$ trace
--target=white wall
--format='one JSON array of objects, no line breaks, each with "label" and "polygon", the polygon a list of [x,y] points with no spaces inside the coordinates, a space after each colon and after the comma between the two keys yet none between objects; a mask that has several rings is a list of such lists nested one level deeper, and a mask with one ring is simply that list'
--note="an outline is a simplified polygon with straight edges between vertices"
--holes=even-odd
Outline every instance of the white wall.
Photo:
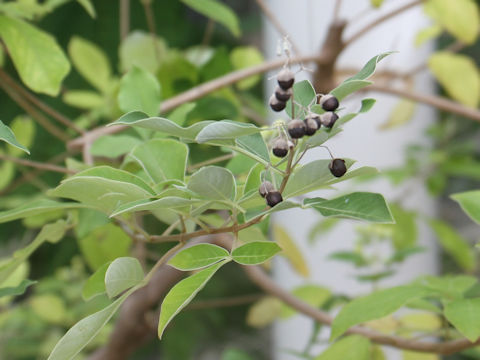
[{"label": "white wall", "polygon": [[[425,142],[424,129],[435,118],[435,113],[431,108],[419,105],[410,123],[394,130],[380,131],[378,126],[386,121],[393,107],[398,102],[394,97],[368,93],[378,101],[373,110],[352,120],[340,135],[326,144],[336,156],[356,159],[359,166],[374,166],[381,170],[403,164],[405,146],[413,142]],[[324,239],[317,241],[313,247],[307,244],[307,232],[318,219],[317,213],[298,210],[293,210],[275,217],[295,238],[307,258],[312,275],[308,282],[325,286],[336,292],[352,295],[365,293],[371,290],[370,285],[358,283],[352,276],[354,271],[352,267],[327,259],[328,254],[341,249],[351,249],[355,236],[354,228],[358,223],[351,221],[344,221]],[[383,60],[379,69],[406,71],[425,61],[431,49],[431,44],[416,49],[413,44],[416,33],[428,25],[428,20],[423,16],[421,8],[417,7],[406,12],[381,25],[353,44],[339,58],[339,67],[359,68],[373,56],[384,51],[395,50],[400,52]],[[328,24],[332,17],[335,0],[269,0],[268,4],[287,30],[290,36],[300,47],[303,55],[318,50],[325,36]],[[304,316],[297,316],[291,320],[278,322],[274,327],[274,339],[276,359],[288,360],[299,358],[284,353],[284,349],[301,351],[310,334],[312,322]],[[421,228],[419,234],[420,244],[430,248],[427,252],[414,256],[407,261],[393,278],[389,278],[382,284],[388,286],[404,283],[424,273],[435,273],[438,266],[435,247],[428,229]],[[363,13],[369,6],[369,0],[344,0],[341,12],[342,17],[353,21],[345,33],[345,37],[385,12],[407,3],[403,0],[386,1],[381,10],[372,10],[367,14]],[[341,184],[340,189],[372,191],[381,193],[392,200],[402,189],[394,188],[384,179],[366,184]],[[405,202],[410,208],[430,214],[434,213],[434,204],[420,184],[405,198]],[[275,277],[278,283],[288,289],[304,283],[304,279],[295,274],[284,260],[280,259],[275,265]],[[264,36],[264,50],[268,59],[276,58],[277,41],[280,37],[276,30],[265,19]],[[433,83],[426,73],[415,78],[416,91],[430,93],[434,91]],[[327,154],[323,148],[311,152],[305,160],[309,161],[320,158],[327,158]],[[356,97],[341,103],[352,110],[358,109],[360,100]],[[266,100],[272,92],[276,81],[272,80],[266,82]],[[334,196],[336,192],[325,191],[314,194],[328,198]],[[399,355],[389,351],[388,359],[399,359]],[[309,73],[298,74],[297,79],[308,77]],[[362,17],[356,16],[363,12]]]}]

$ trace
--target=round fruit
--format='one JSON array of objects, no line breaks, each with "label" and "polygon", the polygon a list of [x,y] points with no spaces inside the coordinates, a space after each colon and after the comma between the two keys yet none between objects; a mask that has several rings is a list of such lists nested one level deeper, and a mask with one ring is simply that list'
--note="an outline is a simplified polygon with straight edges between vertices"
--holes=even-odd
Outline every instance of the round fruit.
[{"label": "round fruit", "polygon": [[266,196],[266,201],[268,206],[273,207],[279,203],[283,201],[283,199],[281,193],[277,191],[271,191],[273,192],[269,192]]},{"label": "round fruit", "polygon": [[326,112],[320,116],[320,120],[321,122],[325,127],[332,128],[335,123],[339,117],[336,113],[332,112]]},{"label": "round fruit", "polygon": [[279,112],[286,108],[286,103],[277,99],[275,96],[276,95],[272,95],[269,100],[269,104],[273,111]]},{"label": "round fruit", "polygon": [[301,138],[305,135],[306,131],[306,126],[304,122],[298,119],[293,119],[288,125],[288,131],[291,137],[295,139]]},{"label": "round fruit", "polygon": [[304,121],[306,127],[305,134],[309,136],[310,136],[314,135],[318,128],[318,124],[317,123],[313,118],[309,117],[307,117]]},{"label": "round fruit", "polygon": [[265,181],[260,185],[259,190],[259,194],[263,197],[265,198],[267,194],[275,190],[273,185],[272,183],[268,181]]},{"label": "round fruit", "polygon": [[320,104],[325,111],[334,111],[338,108],[339,104],[339,103],[338,99],[334,96],[330,94],[329,94],[322,96],[320,100]]},{"label": "round fruit", "polygon": [[275,90],[275,97],[280,101],[281,101],[285,102],[289,100],[292,94],[292,89],[290,88],[286,90],[283,89],[279,86],[277,86]]},{"label": "round fruit", "polygon": [[283,90],[287,90],[291,88],[294,82],[294,73],[290,70],[286,68],[283,68],[277,75],[277,80],[279,85]]},{"label": "round fruit", "polygon": [[344,159],[338,159],[338,158],[332,160],[329,165],[330,172],[336,177],[342,177],[346,172],[347,170]]},{"label": "round fruit", "polygon": [[288,153],[289,149],[289,145],[286,139],[281,138],[277,138],[273,144],[272,151],[274,155],[281,158],[285,157]]}]

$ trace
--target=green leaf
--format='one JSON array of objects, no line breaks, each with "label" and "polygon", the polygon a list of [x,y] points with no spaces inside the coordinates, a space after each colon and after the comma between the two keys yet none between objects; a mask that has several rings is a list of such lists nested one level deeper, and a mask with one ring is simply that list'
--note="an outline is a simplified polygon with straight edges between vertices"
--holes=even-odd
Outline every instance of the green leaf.
[{"label": "green leaf", "polygon": [[235,262],[245,265],[255,265],[260,264],[268,260],[278,253],[283,249],[274,242],[270,241],[253,241],[235,248],[232,252],[232,257]]},{"label": "green leaf", "polygon": [[436,234],[442,247],[455,261],[462,268],[467,271],[472,271],[476,265],[476,260],[474,252],[467,240],[460,235],[457,231],[442,221],[432,219],[429,223]]},{"label": "green leaf", "polygon": [[27,258],[45,242],[48,241],[54,243],[59,241],[64,235],[70,225],[63,220],[58,220],[57,222],[45,225],[31,243],[23,248],[16,251],[8,261],[0,265],[0,284],[4,282]]},{"label": "green leaf", "polygon": [[156,73],[161,62],[164,61],[168,50],[164,40],[157,37],[153,38],[152,35],[146,32],[135,30],[129,34],[122,42],[120,46],[119,53],[120,67],[122,72],[127,72],[135,66],[141,67],[152,73]]},{"label": "green leaf", "polygon": [[95,270],[99,268],[108,262],[112,261],[119,257],[128,256],[131,244],[131,238],[118,227],[108,222],[108,224],[98,227],[92,231],[86,236],[79,239],[78,242],[80,249],[88,265]]},{"label": "green leaf", "polygon": [[0,15],[0,36],[5,44],[22,81],[31,89],[36,92],[43,93],[53,96],[58,95],[62,81],[70,70],[70,65],[64,53],[52,36],[21,20],[14,18]]},{"label": "green leaf", "polygon": [[383,4],[384,0],[370,0],[371,5],[376,8],[382,7],[380,6]]},{"label": "green leaf", "polygon": [[226,120],[224,121],[217,121],[209,124],[200,131],[196,137],[196,141],[199,143],[203,143],[211,141],[222,140],[228,140],[237,138],[243,136],[258,133],[262,130],[253,124],[236,122]]},{"label": "green leaf", "polygon": [[94,87],[104,93],[108,92],[111,86],[111,81],[112,71],[109,60],[103,50],[95,44],[85,39],[75,36],[70,41],[68,47],[68,52],[73,64],[78,72]]},{"label": "green leaf", "polygon": [[108,306],[102,310],[95,313],[79,321],[71,328],[67,332],[57,343],[47,360],[69,360],[74,358],[100,331],[106,324],[119,308],[125,300],[136,288],[133,288]]},{"label": "green leaf", "polygon": [[[257,133],[253,134],[239,137],[235,140],[238,147],[246,151],[250,154],[250,157],[254,156],[254,157],[262,159],[269,164],[270,158],[269,152],[261,133]],[[244,152],[241,153],[245,154]]]},{"label": "green leaf", "polygon": [[155,185],[156,184],[165,181],[175,179],[179,180],[183,182],[187,164],[188,152],[188,147],[184,144],[178,141],[171,139],[152,139],[134,148],[131,153],[127,156],[127,159],[132,159],[139,164]]},{"label": "green leaf", "polygon": [[106,292],[105,281],[105,274],[111,262],[107,262],[96,270],[87,280],[84,285],[82,289],[82,296],[85,301],[87,301],[98,295],[102,294]]},{"label": "green leaf", "polygon": [[260,299],[254,303],[249,307],[246,320],[246,324],[252,327],[258,328],[262,328],[272,323],[276,319],[280,316],[282,307],[282,302],[278,298],[271,296],[265,296]]},{"label": "green leaf", "polygon": [[299,274],[304,277],[308,277],[310,273],[307,262],[294,240],[290,236],[286,230],[282,227],[277,225],[273,227],[273,236],[275,240],[282,249],[283,251],[282,255],[286,257],[295,271]]},{"label": "green leaf", "polygon": [[350,327],[372,320],[384,317],[394,312],[411,300],[423,297],[426,293],[423,288],[416,286],[399,286],[392,288],[378,291],[366,296],[355,299],[345,306],[335,318],[332,324],[331,340],[335,339],[345,333]]},{"label": "green leaf", "polygon": [[105,99],[102,95],[95,91],[83,90],[68,90],[63,93],[62,99],[66,104],[76,108],[89,110],[99,108],[105,104]]},{"label": "green leaf", "polygon": [[398,127],[408,123],[411,119],[415,111],[416,107],[416,103],[410,100],[406,99],[401,99],[395,106],[391,112],[388,120],[380,126],[380,129],[390,129]]},{"label": "green leaf", "polygon": [[161,100],[160,85],[154,75],[140,67],[134,66],[128,73],[123,76],[120,82],[120,87],[118,95],[118,103],[121,110],[125,112],[134,111],[141,111],[151,116],[158,114]]},{"label": "green leaf", "polygon": [[359,111],[355,113],[351,113],[343,115],[336,121],[334,126],[330,133],[332,133],[331,137],[332,136],[336,134],[339,127],[344,125],[360,114],[368,112],[375,104],[377,100],[370,98],[366,98],[361,101],[361,106]]},{"label": "green leaf", "polygon": [[403,250],[408,249],[415,245],[418,236],[417,231],[416,219],[418,215],[414,212],[404,210],[404,209],[399,206],[394,204],[391,208],[392,213],[395,220],[395,224],[386,226],[391,227],[392,231],[392,238],[395,249],[399,250]]},{"label": "green leaf", "polygon": [[6,287],[0,288],[0,299],[1,297],[10,296],[17,296],[21,295],[25,292],[28,287],[38,282],[36,281],[29,280],[24,278],[18,286],[12,287]]},{"label": "green leaf", "polygon": [[429,68],[442,86],[450,96],[459,102],[467,106],[473,107],[477,107],[480,97],[480,74],[474,61],[469,56],[458,54],[454,54],[447,52],[437,52],[432,55],[428,62]]},{"label": "green leaf", "polygon": [[304,204],[312,207],[321,213],[325,217],[335,216],[336,217],[343,217],[381,223],[390,223],[394,222],[392,215],[382,195],[374,193],[362,192],[356,192],[330,200],[327,200],[319,198],[305,199]]},{"label": "green leaf", "polygon": [[352,251],[338,251],[329,255],[328,258],[331,259],[350,263],[356,267],[360,267],[368,265],[368,262],[362,254],[358,252]]},{"label": "green leaf", "polygon": [[432,293],[445,298],[449,300],[454,299],[463,298],[465,293],[477,283],[477,279],[475,277],[466,275],[446,276],[445,275],[440,277],[432,276],[424,276],[419,279],[415,281],[415,285],[419,285],[430,291]]},{"label": "green leaf", "polygon": [[[316,94],[315,90],[309,80],[303,80],[298,82],[294,83],[292,90],[293,90],[293,98],[295,102],[294,109],[295,114],[294,114],[296,118],[303,118],[306,114],[303,108],[306,108],[314,104],[315,104]],[[287,101],[285,110],[288,115],[292,118],[292,101],[291,99]]]},{"label": "green leaf", "polygon": [[91,150],[91,154],[94,156],[98,156],[110,158],[116,158],[120,156],[124,155],[131,151],[134,147],[141,144],[141,140],[132,136],[126,135],[106,135],[98,138],[92,145]]},{"label": "green leaf", "polygon": [[179,252],[169,260],[168,264],[182,271],[188,271],[200,269],[210,266],[229,257],[228,251],[221,247],[211,244],[198,244],[185,249]]},{"label": "green leaf", "polygon": [[466,44],[473,44],[478,37],[479,19],[479,10],[477,4],[472,0],[457,0],[453,1],[447,0],[428,0],[425,5],[425,11],[448,31],[462,42]]},{"label": "green leaf", "polygon": [[338,86],[330,92],[333,95],[340,101],[352,93],[353,93],[359,90],[372,84],[372,82],[370,81],[357,79],[353,79],[353,80],[344,81]]},{"label": "green leaf", "polygon": [[473,190],[475,191],[470,191],[454,194],[450,197],[454,200],[457,201],[463,210],[471,219],[480,224],[480,190]]},{"label": "green leaf", "polygon": [[136,258],[128,257],[121,257],[114,260],[109,266],[105,274],[105,288],[108,296],[112,298],[118,295],[128,289],[139,284],[144,279],[144,272],[140,263]]},{"label": "green leaf", "polygon": [[163,209],[174,209],[182,210],[181,208],[187,207],[199,201],[193,200],[172,196],[167,196],[162,198],[154,200],[148,199],[140,200],[124,204],[115,209],[115,211],[109,216],[112,217],[117,216],[121,214],[130,212],[147,211],[151,211]]},{"label": "green leaf", "polygon": [[219,268],[229,261],[225,260],[215,264],[194,274],[179,282],[173,287],[165,297],[161,306],[158,329],[158,336],[161,340],[164,331],[166,327],[171,321],[196,295],[206,284]]},{"label": "green leaf", "polygon": [[187,185],[188,189],[199,195],[202,198],[209,200],[221,200],[229,202],[233,201],[236,196],[236,186],[235,179],[232,173],[226,169],[215,166],[208,166],[210,167],[205,167],[194,173],[191,177]]},{"label": "green leaf", "polygon": [[475,342],[480,336],[480,297],[475,299],[463,299],[450,302],[446,304],[444,311],[444,315],[451,324],[471,342]]},{"label": "green leaf", "polygon": [[54,189],[48,192],[49,196],[69,198],[103,211],[109,214],[120,205],[125,203],[148,198],[155,194],[153,190],[141,179],[133,174],[106,166],[99,166],[81,172],[61,182],[61,184]]},{"label": "green leaf", "polygon": [[[300,195],[323,187],[327,187],[333,180],[335,182],[341,179],[345,179],[346,174],[343,178],[335,178],[331,173],[328,166],[331,160],[315,160],[299,168],[297,168],[291,176],[287,184],[283,193],[284,199]],[[353,160],[346,159],[347,173],[353,163]]]},{"label": "green leaf", "polygon": [[120,124],[132,126],[136,126],[161,132],[166,134],[193,141],[201,130],[208,125],[215,122],[213,121],[202,121],[185,128],[180,126],[173,122],[167,119],[158,117],[148,117],[148,115],[139,111],[133,111],[124,115],[113,123],[108,125],[116,125]]},{"label": "green leaf", "polygon": [[345,80],[344,83],[347,82],[355,80],[365,80],[369,78],[375,72],[377,65],[381,60],[390,55],[394,53],[395,53],[395,51],[391,52],[385,52],[375,56],[371,58],[361,70],[355,75]]},{"label": "green leaf", "polygon": [[[265,60],[261,52],[256,48],[252,46],[241,46],[233,49],[230,55],[230,59],[234,69],[238,70],[260,64]],[[236,86],[241,90],[246,90],[252,87],[258,83],[260,79],[260,75],[255,75],[244,79],[236,83]]]},{"label": "green leaf", "polygon": [[64,324],[67,319],[67,311],[66,307],[65,302],[62,298],[56,295],[49,293],[51,294],[46,294],[34,295],[29,301],[31,308],[35,314],[48,323],[55,324],[59,325]]},{"label": "green leaf", "polygon": [[[318,308],[325,304],[332,296],[331,292],[327,289],[323,287],[310,284],[297,287],[291,292],[295,297],[300,299],[314,308]],[[297,313],[298,311],[285,304],[282,304],[281,315],[283,319],[289,318]]]},{"label": "green leaf", "polygon": [[205,16],[223,25],[236,37],[240,36],[241,32],[238,19],[234,12],[228,7],[222,3],[218,1],[214,0],[182,0],[187,6]]},{"label": "green leaf", "polygon": [[12,130],[1,121],[0,122],[0,141],[4,141],[13,146],[27,153],[28,154],[30,154],[29,150],[18,142]]},{"label": "green leaf", "polygon": [[321,354],[314,360],[370,360],[370,349],[371,345],[369,340],[361,336],[357,335],[351,335],[340,340],[336,342]]},{"label": "green leaf", "polygon": [[415,41],[415,46],[418,47],[422,45],[426,42],[440,35],[442,31],[442,27],[437,24],[434,24],[430,26],[421,30],[416,34]]},{"label": "green leaf", "polygon": [[48,212],[64,209],[70,209],[82,207],[82,205],[77,203],[71,203],[59,202],[47,199],[38,199],[40,200],[35,200],[19,207],[9,210],[0,212],[0,223],[8,222],[29,217],[42,214]]},{"label": "green leaf", "polygon": [[[23,145],[23,148],[18,148],[17,146],[8,148],[7,151],[11,156],[19,157],[24,156],[25,149],[32,146],[35,136],[36,130],[35,125],[35,121],[27,115],[18,115],[14,119],[10,124],[10,129],[15,135],[17,142]],[[2,126],[0,122],[0,133],[2,133]],[[1,134],[0,138],[2,138]]]},{"label": "green leaf", "polygon": [[77,1],[85,10],[92,18],[96,18],[96,12],[92,2],[92,0],[77,0]]}]

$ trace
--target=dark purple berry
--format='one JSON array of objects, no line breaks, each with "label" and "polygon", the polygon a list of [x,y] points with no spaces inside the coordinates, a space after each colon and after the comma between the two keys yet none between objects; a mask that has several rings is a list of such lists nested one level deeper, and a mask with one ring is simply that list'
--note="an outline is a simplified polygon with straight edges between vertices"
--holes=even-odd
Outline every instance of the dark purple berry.
[{"label": "dark purple berry", "polygon": [[333,176],[334,175],[336,177],[341,177],[346,173],[347,169],[345,163],[346,162],[342,159],[338,159],[338,158],[332,160],[329,165],[329,168]]},{"label": "dark purple berry", "polygon": [[292,94],[292,89],[290,88],[286,90],[283,89],[279,86],[277,86],[275,90],[275,97],[280,101],[281,101],[285,102],[289,100]]},{"label": "dark purple berry", "polygon": [[277,99],[274,94],[270,97],[269,104],[273,111],[279,112],[286,108],[286,103]]},{"label": "dark purple berry", "polygon": [[279,85],[283,90],[287,90],[291,88],[294,82],[294,73],[290,70],[286,68],[283,68],[277,75],[277,80]]},{"label": "dark purple berry", "polygon": [[291,137],[295,139],[301,138],[305,135],[306,131],[306,126],[304,122],[298,119],[293,119],[295,120],[290,121],[288,125],[288,131]]},{"label": "dark purple berry", "polygon": [[271,191],[273,192],[269,192],[266,196],[266,201],[268,206],[273,207],[279,203],[283,201],[283,199],[281,193],[277,191]]},{"label": "dark purple berry", "polygon": [[310,136],[314,135],[318,128],[318,124],[317,123],[313,118],[309,117],[307,117],[304,121],[306,127],[305,134],[309,136]]},{"label": "dark purple berry", "polygon": [[339,117],[336,113],[332,112],[326,112],[320,116],[320,120],[321,122],[325,127],[332,128],[335,123]]},{"label": "dark purple berry", "polygon": [[274,191],[275,190],[273,185],[272,183],[268,181],[265,181],[260,185],[259,190],[259,194],[263,197],[265,198],[267,194]]},{"label": "dark purple berry", "polygon": [[339,103],[338,99],[334,96],[329,94],[322,96],[320,100],[320,104],[325,111],[334,111],[338,108],[339,104]]},{"label": "dark purple berry", "polygon": [[289,145],[286,139],[281,138],[277,138],[273,144],[272,151],[274,155],[281,158],[285,157],[288,153],[289,149]]}]

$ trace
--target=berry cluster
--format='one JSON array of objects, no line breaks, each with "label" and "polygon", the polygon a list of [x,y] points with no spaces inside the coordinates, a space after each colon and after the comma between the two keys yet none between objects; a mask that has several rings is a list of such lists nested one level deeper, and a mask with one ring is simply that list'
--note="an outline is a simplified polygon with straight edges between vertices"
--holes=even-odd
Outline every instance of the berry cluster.
[{"label": "berry cluster", "polygon": [[[339,117],[335,112],[339,106],[339,101],[334,95],[328,94],[321,96],[319,103],[322,108],[325,112],[319,115],[310,111],[303,121],[299,119],[293,119],[287,124],[288,136],[281,135],[273,141],[272,152],[277,157],[284,158],[295,146],[297,140],[305,136],[312,136],[323,126],[331,129]],[[269,100],[269,104],[273,111],[279,112],[285,109],[287,101],[293,96],[293,86],[295,79],[294,73],[289,69],[285,67],[277,75],[277,79],[278,85]],[[264,181],[261,185],[259,191],[260,195],[265,198],[268,206],[272,207],[283,201],[282,196],[269,181]],[[332,158],[332,160],[329,165],[330,172],[336,177],[342,177],[347,171],[344,159]]]}]

